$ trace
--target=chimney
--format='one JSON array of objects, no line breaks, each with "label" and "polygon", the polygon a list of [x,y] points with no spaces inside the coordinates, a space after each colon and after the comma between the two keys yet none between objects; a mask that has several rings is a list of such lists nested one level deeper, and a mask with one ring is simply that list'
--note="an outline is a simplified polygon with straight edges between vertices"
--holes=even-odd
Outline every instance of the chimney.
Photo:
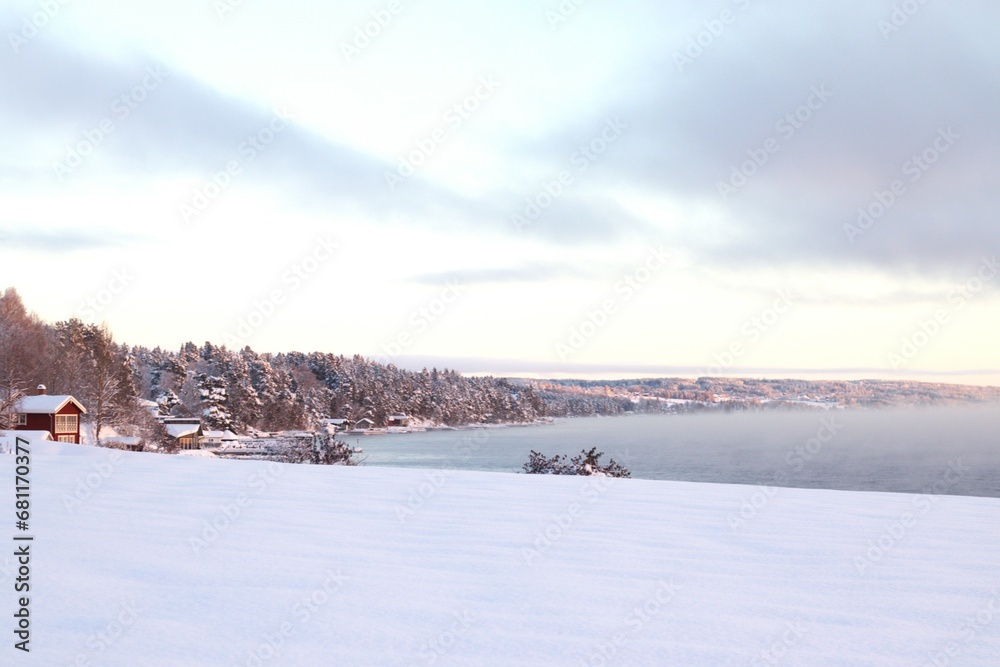
[{"label": "chimney", "polygon": [[37,385],[37,390],[36,394],[39,395],[46,395],[47,391],[46,385],[42,384]]}]

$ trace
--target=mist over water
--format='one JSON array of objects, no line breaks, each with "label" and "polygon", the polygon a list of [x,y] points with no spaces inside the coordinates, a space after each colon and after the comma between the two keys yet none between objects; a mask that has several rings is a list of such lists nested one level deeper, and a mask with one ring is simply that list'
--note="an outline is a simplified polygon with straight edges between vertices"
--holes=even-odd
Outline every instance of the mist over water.
[{"label": "mist over water", "polygon": [[595,446],[631,469],[634,478],[850,490],[879,491],[1000,497],[1000,405],[969,407],[899,408],[876,410],[808,410],[580,418],[559,421],[554,425],[430,432],[348,439],[364,448],[365,465],[519,472],[531,449],[547,454],[575,454]]}]

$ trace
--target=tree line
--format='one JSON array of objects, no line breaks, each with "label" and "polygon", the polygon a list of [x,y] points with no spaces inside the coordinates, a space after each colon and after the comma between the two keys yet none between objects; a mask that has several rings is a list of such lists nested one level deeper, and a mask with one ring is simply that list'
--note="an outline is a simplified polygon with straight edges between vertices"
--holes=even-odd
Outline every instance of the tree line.
[{"label": "tree line", "polygon": [[579,394],[520,380],[491,377],[466,377],[451,369],[411,371],[356,355],[347,356],[316,352],[257,353],[248,346],[236,351],[207,342],[200,346],[188,341],[176,351],[117,343],[108,328],[74,319],[48,324],[27,310],[15,288],[8,288],[0,297],[0,428],[12,428],[17,400],[39,384],[45,384],[51,394],[72,394],[84,403],[98,439],[111,426],[121,435],[137,435],[167,446],[166,435],[143,400],[156,402],[159,414],[200,418],[206,429],[240,432],[309,429],[325,418],[370,419],[377,425],[385,424],[389,415],[400,413],[446,425],[528,422],[546,417],[622,413],[659,407],[655,404],[639,405],[625,398]]}]

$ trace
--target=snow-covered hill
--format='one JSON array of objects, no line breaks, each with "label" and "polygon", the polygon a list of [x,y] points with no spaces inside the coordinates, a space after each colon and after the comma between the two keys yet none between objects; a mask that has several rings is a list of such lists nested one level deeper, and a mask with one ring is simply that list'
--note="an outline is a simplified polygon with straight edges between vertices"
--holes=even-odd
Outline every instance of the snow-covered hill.
[{"label": "snow-covered hill", "polygon": [[[49,666],[440,665],[916,665],[1000,665],[1000,499],[783,489],[772,495],[741,486],[484,473],[303,466],[136,454],[54,443],[36,443],[32,463],[31,654],[15,651],[10,618],[15,608],[13,547],[0,551],[0,583],[7,630],[0,663]],[[7,542],[14,536],[14,457],[3,454],[0,463]]]}]

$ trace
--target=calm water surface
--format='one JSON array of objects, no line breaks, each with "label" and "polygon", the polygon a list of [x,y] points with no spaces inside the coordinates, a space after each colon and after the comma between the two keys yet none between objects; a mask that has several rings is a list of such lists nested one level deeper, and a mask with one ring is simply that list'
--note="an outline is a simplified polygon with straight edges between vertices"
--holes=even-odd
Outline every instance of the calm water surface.
[{"label": "calm water surface", "polygon": [[1000,406],[905,409],[720,413],[685,415],[644,415],[569,419],[546,425],[355,437],[347,440],[364,448],[365,465],[519,472],[532,448],[547,455],[576,453],[594,446],[630,468],[634,478],[854,490],[939,493],[1000,497]]}]

